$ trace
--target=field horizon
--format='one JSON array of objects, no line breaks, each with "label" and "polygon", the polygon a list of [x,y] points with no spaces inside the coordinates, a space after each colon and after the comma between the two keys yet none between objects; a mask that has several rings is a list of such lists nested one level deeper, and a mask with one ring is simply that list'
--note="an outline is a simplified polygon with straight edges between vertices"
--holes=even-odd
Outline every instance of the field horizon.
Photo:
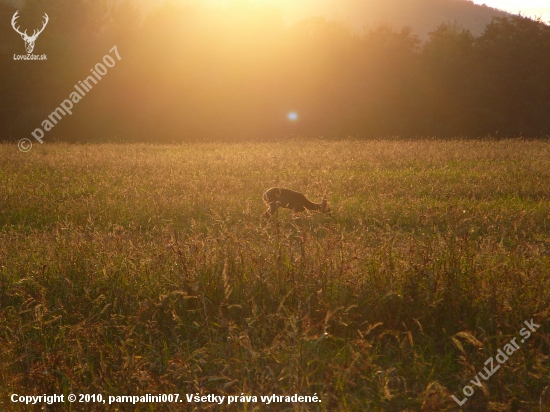
[{"label": "field horizon", "polygon": [[[0,412],[35,410],[46,405],[27,406],[10,401],[12,395],[100,394],[104,397],[179,394],[181,403],[65,403],[42,410],[83,410],[160,411],[164,410],[311,411],[550,411],[549,315],[550,311],[550,141],[544,139],[376,141],[297,139],[280,143],[87,144],[47,143],[22,154],[14,144],[0,143]],[[267,222],[261,215],[267,210],[261,195],[272,186],[300,191],[317,204],[326,194],[333,216],[307,212],[296,214],[282,208]],[[236,396],[239,400],[222,406],[186,400],[189,395]],[[278,402],[267,405],[260,396],[317,396],[320,402]],[[498,370],[486,374],[488,358],[498,359]]]}]

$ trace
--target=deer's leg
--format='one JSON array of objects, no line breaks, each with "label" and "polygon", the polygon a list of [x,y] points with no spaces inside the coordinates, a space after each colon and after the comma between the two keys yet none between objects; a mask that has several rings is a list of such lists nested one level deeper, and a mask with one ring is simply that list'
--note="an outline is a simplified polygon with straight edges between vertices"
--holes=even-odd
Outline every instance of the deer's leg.
[{"label": "deer's leg", "polygon": [[264,213],[264,217],[268,219],[272,217],[275,212],[277,211],[278,207],[278,203],[276,202],[273,202],[269,203],[269,209]]}]

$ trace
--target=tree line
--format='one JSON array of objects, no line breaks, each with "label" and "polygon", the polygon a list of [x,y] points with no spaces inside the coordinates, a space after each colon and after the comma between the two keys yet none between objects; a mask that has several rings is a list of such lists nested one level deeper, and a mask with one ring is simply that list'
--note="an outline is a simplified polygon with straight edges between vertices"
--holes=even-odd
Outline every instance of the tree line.
[{"label": "tree line", "polygon": [[[169,141],[277,139],[291,136],[372,138],[398,136],[405,138],[435,137],[524,136],[550,136],[550,26],[522,16],[496,17],[478,37],[456,24],[444,23],[432,31],[424,42],[409,29],[382,25],[355,32],[341,22],[314,17],[287,27],[279,10],[240,2],[223,10],[169,3],[145,11],[131,2],[71,0],[28,0],[21,9],[0,1],[0,73],[1,117],[0,140],[17,140],[28,136],[74,91],[75,84],[86,79],[114,45],[122,58],[53,129],[45,133],[44,141]],[[17,9],[22,30],[40,29],[44,12],[49,16],[48,25],[36,40],[35,54],[48,56],[42,61],[15,60],[14,55],[26,55],[25,44],[9,23]]]}]

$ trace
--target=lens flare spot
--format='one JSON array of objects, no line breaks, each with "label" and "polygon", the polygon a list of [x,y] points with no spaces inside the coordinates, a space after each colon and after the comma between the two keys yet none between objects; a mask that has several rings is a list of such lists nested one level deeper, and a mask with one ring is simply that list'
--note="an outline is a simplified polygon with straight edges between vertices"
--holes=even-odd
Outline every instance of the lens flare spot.
[{"label": "lens flare spot", "polygon": [[288,115],[288,119],[292,121],[294,121],[298,120],[298,114],[295,112],[290,112]]}]

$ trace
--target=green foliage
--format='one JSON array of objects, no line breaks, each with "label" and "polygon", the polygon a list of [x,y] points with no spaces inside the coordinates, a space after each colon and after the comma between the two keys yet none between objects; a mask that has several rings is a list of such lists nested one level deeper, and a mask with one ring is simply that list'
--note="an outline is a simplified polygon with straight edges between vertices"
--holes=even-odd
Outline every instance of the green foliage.
[{"label": "green foliage", "polygon": [[[549,385],[548,328],[550,297],[549,223],[550,145],[542,141],[507,141],[331,142],[299,140],[285,144],[103,145],[46,144],[22,154],[9,145],[0,145],[0,409],[13,410],[8,394],[101,393],[105,396],[153,393],[278,394],[318,394],[322,400],[316,410],[442,411],[458,409],[453,399],[496,351],[517,334],[524,321],[533,318],[542,326],[464,406],[462,410],[506,410],[508,405],[521,404],[525,410],[536,410]],[[326,193],[333,210],[332,219],[317,213],[294,215],[281,209],[268,223],[263,218],[262,192],[273,185],[301,190],[316,202]],[[183,410],[164,404],[159,410]]]}]

